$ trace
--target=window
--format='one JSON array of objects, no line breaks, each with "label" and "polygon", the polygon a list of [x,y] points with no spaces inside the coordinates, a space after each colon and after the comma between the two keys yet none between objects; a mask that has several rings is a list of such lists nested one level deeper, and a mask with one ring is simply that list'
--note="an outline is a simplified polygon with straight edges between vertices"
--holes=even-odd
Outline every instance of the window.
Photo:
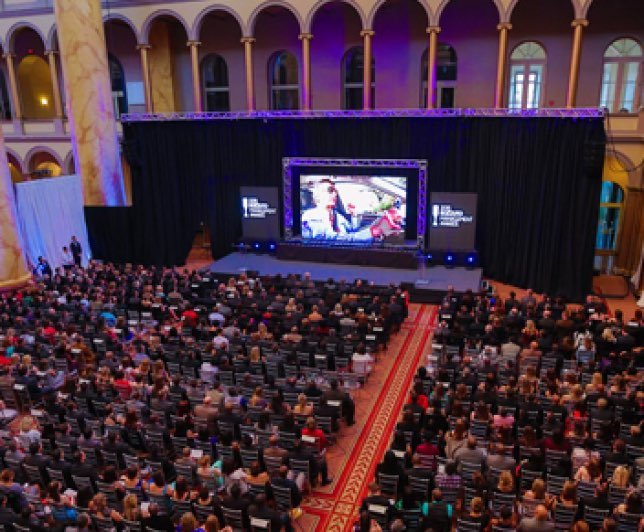
[{"label": "window", "polygon": [[512,52],[510,60],[510,81],[508,107],[512,109],[535,109],[541,106],[543,95],[543,80],[546,61],[546,54],[544,48],[536,42],[524,42],[516,47]]},{"label": "window", "polygon": [[228,70],[226,61],[219,54],[210,54],[203,59],[202,64],[202,75],[204,106],[205,111],[218,112],[225,112],[230,110],[229,91]]},{"label": "window", "polygon": [[642,56],[642,46],[633,39],[623,38],[615,41],[609,45],[604,54],[604,58],[600,99],[600,106],[611,112],[635,112],[638,107],[638,93]]},{"label": "window", "polygon": [[[440,108],[453,108],[455,105],[455,84],[457,77],[457,57],[454,48],[448,44],[444,43],[439,43],[437,48],[436,69],[436,78],[437,82],[436,93],[436,105]],[[427,102],[428,92],[427,88],[428,76],[428,50],[426,49],[422,56],[421,65],[421,105],[423,108],[427,107]]]},{"label": "window", "polygon": [[119,60],[111,54],[108,54],[108,62],[111,84],[112,95],[113,101],[115,118],[119,119],[122,114],[127,113],[128,108],[127,99],[125,77],[123,68]]},{"label": "window", "polygon": [[612,181],[604,181],[602,184],[596,241],[596,250],[604,252],[614,252],[617,248],[617,238],[620,220],[624,203],[624,191],[620,185]]},{"label": "window", "polygon": [[12,120],[12,115],[10,101],[4,73],[0,71],[0,120]]},{"label": "window", "polygon": [[295,56],[291,53],[284,50],[273,55],[269,61],[270,101],[271,109],[276,110],[291,110],[299,108],[299,84],[298,65]]},{"label": "window", "polygon": [[[349,49],[344,57],[342,66],[343,70],[343,108],[349,110],[358,110],[363,108],[363,96],[364,74],[363,68],[364,62],[364,56],[363,47],[360,46]],[[374,107],[375,101],[375,60],[372,55],[371,64],[371,106]]]}]

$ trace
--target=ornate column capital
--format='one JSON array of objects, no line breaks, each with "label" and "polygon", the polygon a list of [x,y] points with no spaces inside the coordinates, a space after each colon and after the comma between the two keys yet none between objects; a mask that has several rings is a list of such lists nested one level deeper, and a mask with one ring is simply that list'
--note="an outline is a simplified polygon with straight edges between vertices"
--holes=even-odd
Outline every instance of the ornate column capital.
[{"label": "ornate column capital", "polygon": [[147,50],[151,49],[151,45],[150,45],[146,43],[141,43],[136,46],[136,49],[140,51],[141,50]]},{"label": "ornate column capital", "polygon": [[255,43],[256,39],[254,37],[250,36],[245,36],[240,39],[240,41],[243,45],[244,44],[248,43],[251,44]]},{"label": "ornate column capital", "polygon": [[497,29],[498,31],[505,30],[511,30],[512,28],[512,24],[508,22],[504,22],[497,25]]},{"label": "ornate column capital", "polygon": [[433,33],[437,34],[441,32],[441,30],[440,26],[430,26],[426,28],[426,33],[429,34],[433,34]]},{"label": "ornate column capital", "polygon": [[187,46],[190,47],[198,47],[203,43],[200,41],[192,40],[188,40],[187,42]]},{"label": "ornate column capital", "polygon": [[367,36],[372,37],[376,34],[375,33],[373,30],[369,29],[365,29],[360,32],[360,36],[363,37]]},{"label": "ornate column capital", "polygon": [[302,33],[298,35],[299,40],[310,40],[313,38],[313,34],[309,33]]},{"label": "ornate column capital", "polygon": [[589,25],[589,21],[586,19],[574,19],[571,23],[571,27],[575,28],[579,26],[583,27],[587,27]]}]

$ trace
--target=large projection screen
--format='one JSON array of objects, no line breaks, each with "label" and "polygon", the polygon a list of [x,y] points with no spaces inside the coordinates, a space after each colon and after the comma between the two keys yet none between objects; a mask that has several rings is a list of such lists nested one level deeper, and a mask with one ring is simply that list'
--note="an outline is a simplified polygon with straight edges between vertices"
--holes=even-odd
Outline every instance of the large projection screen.
[{"label": "large projection screen", "polygon": [[362,242],[376,242],[399,243],[404,241],[407,211],[407,177],[380,175],[345,175],[300,173],[300,235],[305,239]]},{"label": "large projection screen", "polygon": [[429,216],[429,249],[434,250],[467,251],[475,251],[476,218],[477,210],[477,193],[454,193],[432,192],[430,197]]},{"label": "large projection screen", "polygon": [[282,194],[284,236],[286,240],[295,239],[319,243],[330,242],[389,245],[397,246],[410,244],[424,248],[426,230],[427,186],[427,161],[410,159],[337,159],[315,158],[283,158],[283,187]]}]

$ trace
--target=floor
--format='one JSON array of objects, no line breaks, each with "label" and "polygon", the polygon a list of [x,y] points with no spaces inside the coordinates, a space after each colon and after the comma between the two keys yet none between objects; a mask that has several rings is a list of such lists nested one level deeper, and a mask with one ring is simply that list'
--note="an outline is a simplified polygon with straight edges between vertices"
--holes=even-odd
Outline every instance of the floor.
[{"label": "floor", "polygon": [[[351,427],[342,426],[337,443],[328,451],[329,472],[334,479],[331,485],[314,490],[305,499],[302,505],[304,512],[297,522],[297,528],[303,531],[350,532],[356,520],[360,504],[366,493],[368,484],[374,479],[375,469],[388,446],[415,372],[431,349],[432,332],[436,322],[437,310],[436,306],[412,304],[410,308],[410,317],[396,336],[392,338],[386,354],[381,355],[373,373],[363,388],[356,392],[356,424]],[[605,299],[611,312],[621,308],[627,317],[631,317],[637,307],[635,298],[628,294],[623,297]],[[212,260],[208,250],[193,250],[189,258],[189,268],[211,267],[216,270],[222,267],[221,260],[211,266]],[[599,294],[614,294],[623,286],[618,279],[603,276],[593,279],[593,290]],[[525,290],[501,283],[490,281],[502,297],[507,297],[510,291],[515,291],[520,297]],[[303,263],[308,266],[303,271],[314,271],[312,263]],[[319,265],[327,272],[330,265]],[[365,268],[360,268],[361,277]]]}]

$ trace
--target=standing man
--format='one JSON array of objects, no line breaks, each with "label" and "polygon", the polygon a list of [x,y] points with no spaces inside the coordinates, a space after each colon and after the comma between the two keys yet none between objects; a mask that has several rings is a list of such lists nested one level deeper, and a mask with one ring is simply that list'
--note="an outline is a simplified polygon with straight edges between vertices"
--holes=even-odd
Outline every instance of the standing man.
[{"label": "standing man", "polygon": [[80,243],[77,239],[75,235],[71,237],[70,249],[74,258],[74,262],[77,267],[81,267],[82,259],[82,247]]}]

